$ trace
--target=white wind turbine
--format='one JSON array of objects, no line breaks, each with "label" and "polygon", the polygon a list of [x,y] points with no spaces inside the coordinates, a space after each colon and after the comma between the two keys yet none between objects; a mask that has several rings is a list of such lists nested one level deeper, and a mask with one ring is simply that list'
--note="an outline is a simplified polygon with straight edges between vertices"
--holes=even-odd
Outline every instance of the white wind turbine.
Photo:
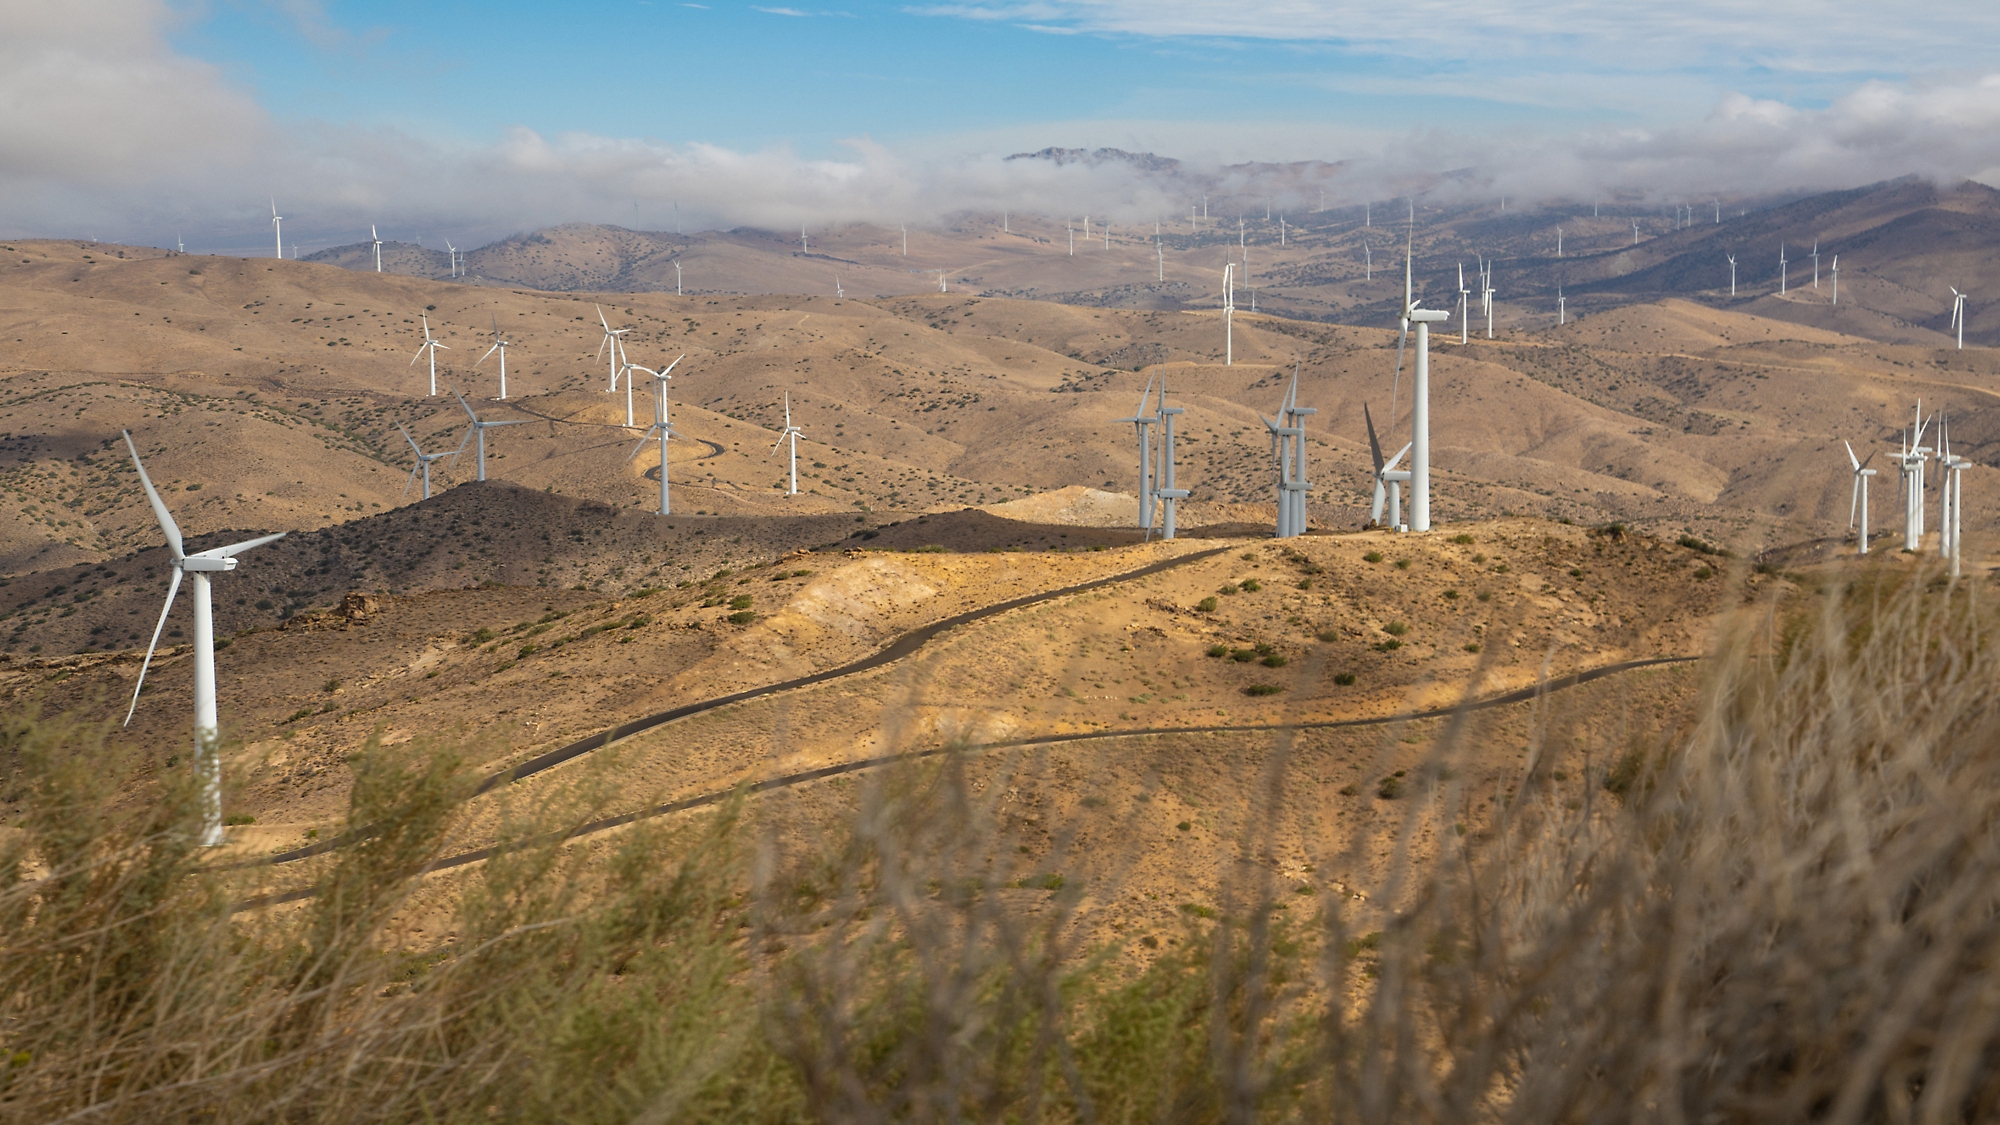
[{"label": "white wind turbine", "polygon": [[1954,296],[1952,313],[1950,325],[1956,332],[1957,349],[1963,350],[1963,331],[1965,319],[1964,311],[1967,298],[1969,294],[1958,291],[1955,287],[1951,287]]},{"label": "white wind turbine", "polygon": [[1736,295],[1737,285],[1737,263],[1734,254],[1728,254],[1727,258],[1730,271],[1730,290],[1732,298]]},{"label": "white wind turbine", "polygon": [[1633,245],[1637,246],[1640,240],[1639,231],[1639,225],[1636,220],[1632,220],[1633,238]]},{"label": "white wind turbine", "polygon": [[836,297],[840,298],[844,297],[844,293],[838,273],[833,274],[836,285]]},{"label": "white wind turbine", "polygon": [[789,393],[786,391],[784,404],[785,414],[785,426],[772,448],[773,452],[780,446],[790,442],[789,460],[789,480],[788,495],[797,495],[796,447],[797,439],[803,432],[801,428],[793,424],[789,404]]},{"label": "white wind turbine", "polygon": [[1306,478],[1304,418],[1317,413],[1316,409],[1298,407],[1297,400],[1299,368],[1295,362],[1294,376],[1276,418],[1263,419],[1270,433],[1277,477],[1277,538],[1295,537],[1305,533],[1308,522],[1306,500],[1310,485]]},{"label": "white wind turbine", "polygon": [[1371,512],[1371,523],[1380,527],[1386,501],[1391,519],[1389,526],[1399,531],[1408,529],[1402,522],[1402,506],[1401,493],[1402,483],[1410,479],[1409,471],[1395,468],[1412,447],[1407,443],[1392,459],[1384,461],[1377,433],[1372,423],[1372,416],[1364,403],[1364,418],[1367,425],[1373,462],[1373,498]]},{"label": "white wind turbine", "polygon": [[1154,468],[1149,427],[1159,422],[1159,416],[1147,414],[1147,403],[1152,394],[1153,380],[1150,377],[1134,416],[1114,420],[1121,423],[1133,423],[1137,432],[1139,451],[1139,527],[1149,533],[1152,526],[1154,510],[1153,478]]},{"label": "white wind turbine", "polygon": [[1164,252],[1163,241],[1156,237],[1156,251],[1158,270],[1158,281],[1163,283],[1164,279]]},{"label": "white wind turbine", "polygon": [[1566,301],[1562,289],[1559,285],[1558,299],[1559,309],[1559,326],[1566,325]]},{"label": "white wind turbine", "polygon": [[449,259],[448,272],[450,277],[454,278],[458,277],[458,253],[453,245],[446,238]]},{"label": "white wind turbine", "polygon": [[1939,553],[1948,558],[1954,554],[1954,522],[1953,471],[1958,460],[1949,450],[1948,416],[1941,410],[1938,415],[1939,431],[1937,455],[1940,471],[1940,518]]},{"label": "white wind turbine", "polygon": [[1225,325],[1225,366],[1233,366],[1233,315],[1234,263],[1227,263],[1223,277],[1223,293],[1224,303],[1223,310]]},{"label": "white wind turbine", "polygon": [[431,474],[430,470],[432,462],[450,457],[455,460],[457,452],[426,454],[399,421],[396,426],[406,439],[416,457],[416,463],[403,491],[405,496],[421,471],[423,490],[422,498],[427,501],[432,496]]},{"label": "white wind turbine", "polygon": [[1831,268],[1832,305],[1837,306],[1838,296],[1838,255],[1834,254]]},{"label": "white wind turbine", "polygon": [[[1428,310],[1418,307],[1413,294],[1413,226],[1406,248],[1405,299],[1401,318],[1405,324],[1415,323],[1417,330],[1416,352],[1413,373],[1411,491],[1411,529],[1418,532],[1430,531],[1430,445],[1428,403],[1429,379],[1429,324],[1449,320],[1449,313],[1442,310]],[[1489,337],[1491,332],[1491,306],[1489,302]],[[1400,366],[1401,348],[1399,344],[1398,370]]]},{"label": "white wind turbine", "polygon": [[677,259],[673,264],[676,271],[676,296],[683,295],[682,290],[682,273],[680,264]]},{"label": "white wind turbine", "polygon": [[686,438],[671,427],[669,415],[668,384],[673,368],[685,357],[684,353],[660,372],[634,365],[636,370],[644,371],[654,379],[655,419],[652,425],[641,438],[628,458],[628,463],[644,449],[647,442],[657,436],[659,442],[660,500],[659,515],[670,515],[670,498],[668,474],[668,438]]},{"label": "white wind turbine", "polygon": [[436,359],[435,352],[440,349],[451,350],[432,336],[428,326],[427,313],[421,313],[425,342],[419,347],[411,362],[410,366],[428,353],[429,357],[429,396],[437,395],[436,382]]},{"label": "white wind turbine", "polygon": [[1867,460],[1858,459],[1849,443],[1843,442],[1850,459],[1853,481],[1851,489],[1851,501],[1849,529],[1859,526],[1858,553],[1865,556],[1868,552],[1868,529],[1869,509],[1868,498],[1869,478],[1875,475],[1877,471],[1866,467],[1874,456],[1874,452]]},{"label": "white wind turbine", "polygon": [[1364,238],[1364,267],[1365,271],[1364,276],[1365,280],[1372,281],[1372,249],[1367,241]]},{"label": "white wind turbine", "polygon": [[1562,243],[1563,235],[1563,231],[1561,227],[1557,227],[1556,232],[1558,236],[1558,243],[1556,256],[1560,259],[1563,255]]},{"label": "white wind turbine", "polygon": [[1486,271],[1487,278],[1483,293],[1483,300],[1487,321],[1487,339],[1494,339],[1494,319],[1496,290],[1491,283],[1493,265],[1490,259],[1486,264]]},{"label": "white wind turbine", "polygon": [[1971,462],[1949,453],[1948,423],[1941,428],[1941,461],[1945,471],[1941,480],[1945,509],[1941,523],[1941,533],[1946,541],[1946,553],[1950,561],[1950,575],[1955,578],[1961,575],[1962,510],[1962,474]]},{"label": "white wind turbine", "polygon": [[1161,379],[1158,413],[1161,429],[1159,450],[1160,466],[1158,477],[1159,486],[1152,493],[1162,501],[1161,531],[1163,539],[1171,540],[1176,537],[1176,515],[1177,501],[1189,497],[1190,491],[1176,487],[1175,418],[1185,412],[1184,408],[1166,406],[1167,391],[1164,373]]},{"label": "white wind turbine", "polygon": [[1462,261],[1458,264],[1459,286],[1459,292],[1461,296],[1461,344],[1469,343],[1469,295],[1470,291],[1465,285]]},{"label": "white wind turbine", "polygon": [[462,395],[455,388],[453,392],[470,419],[471,425],[457,452],[462,452],[467,442],[476,438],[477,446],[477,480],[482,482],[487,480],[486,469],[486,447],[485,430],[489,428],[523,423],[519,420],[485,421],[479,419]]},{"label": "white wind turbine", "polygon": [[375,272],[382,273],[381,252],[382,243],[380,239],[375,225],[371,223],[371,239],[374,251],[375,265]]},{"label": "white wind turbine", "polygon": [[1786,258],[1786,249],[1785,244],[1781,241],[1781,254],[1780,258],[1781,274],[1781,283],[1780,296],[1786,295],[1787,290],[1787,283],[1788,279],[1787,274],[1788,264]]},{"label": "white wind turbine", "polygon": [[143,467],[129,432],[122,433],[148,499],[163,532],[172,558],[172,573],[166,599],[138,677],[125,724],[129,726],[162,631],[184,575],[192,576],[196,772],[200,783],[203,820],[201,846],[220,846],[225,843],[221,809],[221,784],[212,602],[209,575],[236,569],[236,555],[285,537],[283,532],[188,555],[184,553],[182,534]]},{"label": "white wind turbine", "polygon": [[1817,240],[1815,240],[1810,254],[1813,264],[1813,288],[1819,289],[1819,252],[1817,246]]},{"label": "white wind turbine", "polygon": [[490,314],[493,326],[494,344],[475,364],[475,368],[486,358],[498,351],[499,357],[499,399],[504,401],[507,397],[506,372],[506,349],[509,342],[502,337],[497,326],[497,315]]},{"label": "white wind turbine", "polygon": [[271,202],[272,218],[274,229],[274,236],[276,244],[276,255],[281,261],[283,257],[282,248],[282,235],[281,226],[282,218],[276,211],[274,197]]},{"label": "white wind turbine", "polygon": [[185,253],[184,242],[179,232],[177,232],[177,252],[183,254]]},{"label": "white wind turbine", "polygon": [[629,361],[620,341],[614,344],[615,361],[617,365],[617,373],[613,380],[614,392],[621,377],[624,381],[627,400],[627,418],[626,427],[630,428],[635,425],[634,384],[634,372],[643,369]]},{"label": "white wind turbine", "polygon": [[619,345],[623,335],[632,330],[628,328],[615,330],[610,329],[599,305],[594,307],[600,320],[603,333],[597,358],[604,358],[607,347],[611,349],[608,374],[609,381],[607,393],[616,393],[619,370]]}]

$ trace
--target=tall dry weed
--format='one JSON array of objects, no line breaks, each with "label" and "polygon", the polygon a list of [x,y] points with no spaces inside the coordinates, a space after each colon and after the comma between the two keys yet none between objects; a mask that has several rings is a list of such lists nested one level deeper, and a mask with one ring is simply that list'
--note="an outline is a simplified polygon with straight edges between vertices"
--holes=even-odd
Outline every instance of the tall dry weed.
[{"label": "tall dry weed", "polygon": [[[580,1121],[1569,1122],[1975,1122],[1999,1112],[2000,872],[1996,620],[1971,583],[1879,575],[1727,624],[1681,732],[1649,744],[1547,715],[1505,803],[1479,804],[1462,768],[1483,737],[1469,720],[1448,728],[1414,782],[1382,883],[1324,893],[1315,917],[1291,921],[1260,853],[1290,784],[1286,744],[1274,748],[1216,919],[1197,919],[1143,971],[1082,942],[1079,911],[1120,887],[1119,856],[1076,856],[1059,825],[1049,855],[1031,864],[1008,831],[994,780],[1043,770],[1031,756],[967,767],[975,748],[862,781],[846,814],[824,833],[798,831],[748,799],[700,817],[563,842],[604,800],[589,783],[507,821],[522,844],[451,875],[451,942],[409,928],[458,817],[464,782],[447,746],[371,750],[359,763],[351,823],[361,841],[335,856],[308,905],[233,914],[230,875],[205,872],[191,841],[192,793],[166,782],[136,803],[105,763],[99,729],[24,715],[6,728],[31,775],[34,812],[4,846],[15,877],[0,892],[0,1117],[25,1121]],[[1594,736],[1587,799],[1545,784],[1558,749]],[[1422,826],[1450,827],[1428,851],[1413,845]]]}]

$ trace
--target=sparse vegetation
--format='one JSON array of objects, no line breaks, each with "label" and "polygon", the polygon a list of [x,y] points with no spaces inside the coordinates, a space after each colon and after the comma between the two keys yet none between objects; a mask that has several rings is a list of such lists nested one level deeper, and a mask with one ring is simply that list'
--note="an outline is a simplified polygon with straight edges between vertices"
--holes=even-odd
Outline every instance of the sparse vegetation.
[{"label": "sparse vegetation", "polygon": [[[1391,839],[1427,837],[1374,883],[1364,862],[1280,875],[1246,863],[1213,890],[1156,899],[1177,921],[1125,936],[1144,959],[1094,958],[1068,937],[1090,875],[1038,830],[1024,839],[1007,827],[1005,787],[972,785],[960,755],[860,777],[821,834],[767,830],[755,796],[572,843],[537,833],[597,816],[592,783],[539,791],[509,814],[522,843],[443,881],[420,876],[466,830],[467,775],[447,744],[368,745],[356,761],[346,842],[313,871],[227,870],[193,846],[197,779],[107,745],[105,727],[15,713],[1,727],[21,810],[0,850],[15,878],[0,889],[8,956],[0,959],[2,1105],[19,1121],[822,1120],[1121,1120],[1264,1121],[1466,1122],[1682,1119],[1983,1120],[2000,1100],[2000,1030],[1979,1003],[2000,903],[2000,731],[1998,618],[1981,591],[1922,570],[1754,609],[1725,625],[1689,721],[1653,746],[1626,745],[1623,724],[1539,730],[1530,742],[1565,759],[1523,762],[1523,788],[1477,803],[1456,765],[1484,741],[1447,723],[1395,740],[1399,768],[1350,772],[1340,794],[1373,793]],[[313,881],[319,894],[278,911],[234,907],[285,877]],[[1234,831],[1183,806],[1165,816],[1193,847]],[[1356,828],[1347,855],[1372,857],[1384,836]]]}]

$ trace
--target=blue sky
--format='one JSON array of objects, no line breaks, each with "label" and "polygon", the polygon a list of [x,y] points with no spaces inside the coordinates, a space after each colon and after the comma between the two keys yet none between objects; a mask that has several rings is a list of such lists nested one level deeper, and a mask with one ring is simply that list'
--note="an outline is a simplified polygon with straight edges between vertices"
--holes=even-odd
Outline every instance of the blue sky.
[{"label": "blue sky", "polygon": [[394,4],[372,0],[9,0],[0,12],[0,235],[92,231],[123,238],[171,227],[224,238],[281,199],[308,244],[372,221],[478,237],[567,220],[657,222],[677,204],[697,227],[936,219],[962,209],[1084,209],[1136,218],[1178,211],[1198,182],[1005,163],[1005,154],[1050,145],[1151,150],[1209,171],[1234,161],[1345,161],[1333,195],[1345,203],[1397,194],[1441,170],[1474,169],[1459,190],[1526,197],[1637,189],[1656,195],[1842,187],[1907,173],[2000,180],[2000,69],[1986,56],[2000,36],[2000,4],[1951,0],[1911,8],[1861,0],[1598,2],[1591,0],[1405,0],[1393,6],[1345,0],[1045,0],[807,5],[610,0],[556,6],[521,2]]}]

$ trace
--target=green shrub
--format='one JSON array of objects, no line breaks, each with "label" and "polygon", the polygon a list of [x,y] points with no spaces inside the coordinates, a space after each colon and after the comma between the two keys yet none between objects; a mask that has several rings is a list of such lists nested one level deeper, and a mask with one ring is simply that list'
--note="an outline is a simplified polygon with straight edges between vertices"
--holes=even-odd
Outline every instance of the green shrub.
[{"label": "green shrub", "polygon": [[1334,682],[1340,686],[1352,686],[1356,681],[1356,677],[1354,673],[1348,672],[1336,673],[1333,677]]},{"label": "green shrub", "polygon": [[1197,610],[1204,613],[1211,613],[1217,611],[1219,604],[1217,598],[1212,596],[1202,598],[1196,605]]},{"label": "green shrub", "polygon": [[1380,563],[1384,557],[1381,552],[1372,550],[1363,554],[1363,560],[1371,564]]},{"label": "green shrub", "polygon": [[1242,689],[1244,694],[1255,697],[1261,697],[1275,695],[1285,690],[1282,686],[1260,683],[1249,685]]},{"label": "green shrub", "polygon": [[1212,644],[1206,650],[1206,655],[1212,658],[1220,658],[1228,655],[1230,650],[1227,645],[1219,644]]},{"label": "green shrub", "polygon": [[1408,627],[1406,623],[1399,621],[1392,621],[1382,627],[1383,632],[1394,637],[1400,637],[1406,635],[1408,631]]},{"label": "green shrub", "polygon": [[753,610],[741,610],[727,615],[726,621],[733,625],[747,625],[756,619],[757,615]]}]

